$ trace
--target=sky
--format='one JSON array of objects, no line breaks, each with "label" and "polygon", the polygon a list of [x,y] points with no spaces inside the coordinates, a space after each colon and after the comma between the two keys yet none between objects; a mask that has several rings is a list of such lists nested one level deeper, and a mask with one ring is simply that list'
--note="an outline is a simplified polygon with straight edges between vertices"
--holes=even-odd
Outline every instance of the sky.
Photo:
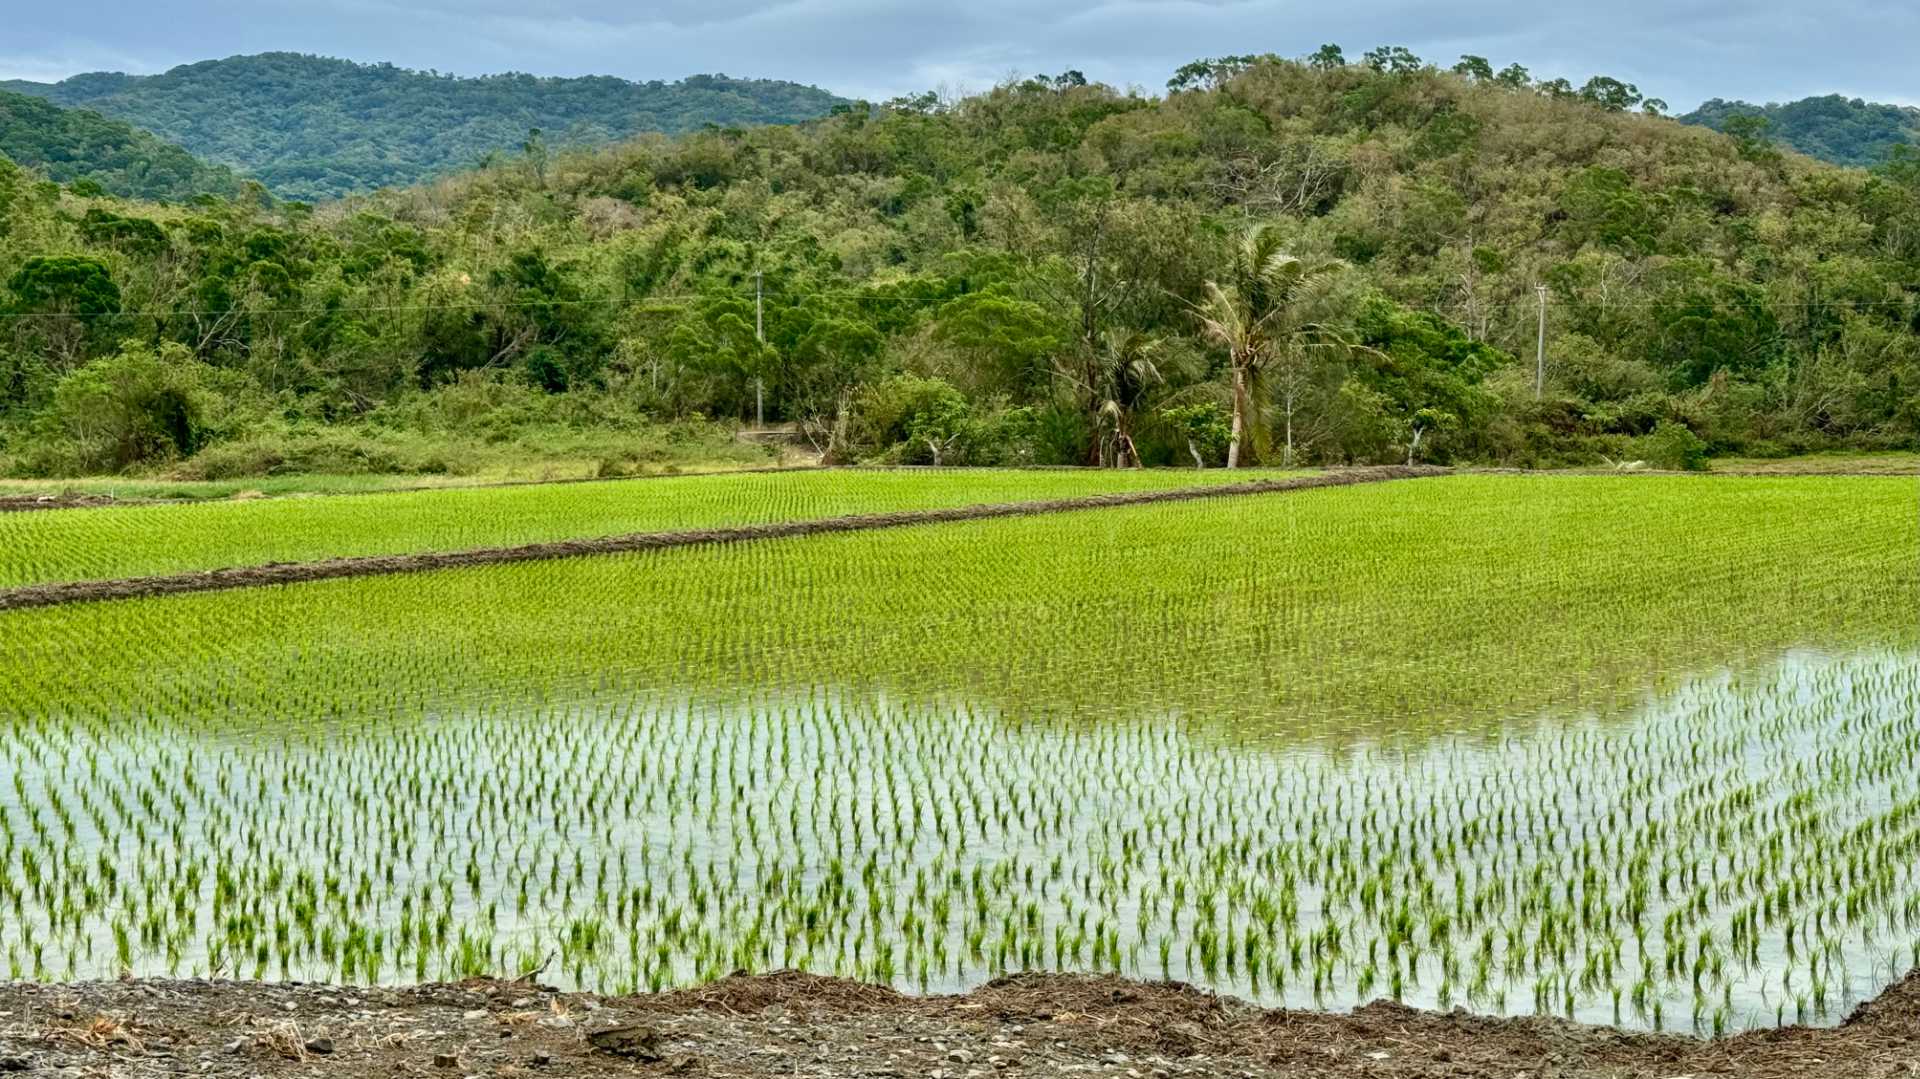
[{"label": "sky", "polygon": [[1912,63],[1912,44],[1920,39],[1920,3],[1908,0],[1614,0],[1606,2],[1352,0],[1311,4],[1290,0],[588,0],[94,0],[76,3],[0,0],[0,77],[52,81],[84,71],[160,72],[181,63],[263,51],[296,51],[468,75],[514,70],[546,75],[608,74],[641,80],[708,73],[790,79],[873,101],[929,89],[959,92],[983,89],[1007,77],[1078,69],[1095,80],[1158,92],[1174,69],[1195,58],[1253,51],[1298,57],[1330,41],[1354,56],[1378,44],[1399,44],[1446,66],[1465,53],[1526,65],[1540,78],[1612,74],[1683,111],[1710,97],[1781,101],[1832,93],[1920,105],[1920,77]]}]

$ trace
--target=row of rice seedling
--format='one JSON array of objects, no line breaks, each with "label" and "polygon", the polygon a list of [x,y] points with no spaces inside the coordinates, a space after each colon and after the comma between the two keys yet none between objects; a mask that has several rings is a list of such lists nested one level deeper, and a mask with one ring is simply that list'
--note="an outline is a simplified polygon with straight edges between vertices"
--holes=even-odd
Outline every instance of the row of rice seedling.
[{"label": "row of rice seedling", "polygon": [[1916,958],[1920,675],[1912,615],[1920,589],[1910,483],[1490,476],[1055,516],[0,614],[0,950],[15,977],[86,977],[131,970],[399,981],[547,968],[548,979],[613,990],[684,984],[736,969],[799,966],[922,988],[957,988],[1015,968],[1088,969],[1185,978],[1270,1000],[1333,1007],[1376,996],[1714,1030],[1835,1015]]},{"label": "row of rice seedling", "polygon": [[955,694],[1020,714],[1121,714],[1174,709],[1283,735],[1300,726],[1392,731],[1535,712],[1556,702],[1606,708],[1668,676],[1810,641],[1843,644],[1913,633],[1920,538],[1909,481],[1459,476],[1244,499],[1161,505],[437,573],[0,614],[0,704],[31,714],[83,702],[106,711],[250,716],[381,710],[402,699],[426,708],[477,694],[527,690],[859,686]]},{"label": "row of rice seedling", "polygon": [[802,520],[849,514],[923,509],[1189,487],[1285,476],[1281,471],[905,470],[754,473],[177,505],[145,505],[0,514],[0,588],[46,582],[115,578],[339,557],[458,550],[645,532]]},{"label": "row of rice seedling", "polygon": [[822,696],[717,706],[656,694],[568,704],[475,706],[456,715],[376,714],[298,726],[230,724],[221,734],[164,719],[65,718],[9,728],[0,748],[15,765],[0,806],[0,938],[9,978],[74,978],[129,972],[369,981],[440,979],[545,968],[549,979],[610,991],[666,988],[742,969],[800,967],[924,989],[955,989],[1013,969],[1061,968],[1187,979],[1275,1002],[1332,1008],[1374,997],[1707,1030],[1836,1017],[1920,958],[1920,664],[1904,652],[1837,659],[1804,654],[1759,671],[1689,682],[1626,722],[1592,720],[1493,738],[1437,738],[1416,746],[1237,748],[1176,723],[1020,724],[955,706],[908,706]]}]

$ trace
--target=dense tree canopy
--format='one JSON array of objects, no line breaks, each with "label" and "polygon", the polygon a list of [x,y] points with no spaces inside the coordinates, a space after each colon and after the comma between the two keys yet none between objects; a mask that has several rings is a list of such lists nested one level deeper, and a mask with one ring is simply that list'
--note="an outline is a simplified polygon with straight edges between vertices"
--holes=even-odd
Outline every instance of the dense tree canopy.
[{"label": "dense tree canopy", "polygon": [[183,149],[122,121],[110,120],[91,110],[63,108],[31,96],[0,91],[0,155],[35,169],[54,181],[90,185],[117,196],[162,200],[183,200],[202,193],[236,194],[240,183],[230,170],[202,162]]},{"label": "dense tree canopy", "polygon": [[1753,105],[1745,102],[1714,99],[1680,118],[1685,122],[1735,134],[1737,120],[1758,119],[1764,124],[1746,129],[1810,156],[1843,165],[1872,166],[1882,163],[1896,146],[1920,146],[1920,109],[1828,95],[1782,104]]},{"label": "dense tree canopy", "polygon": [[0,83],[0,88],[94,110],[169,139],[208,160],[235,167],[283,198],[314,201],[384,186],[399,186],[475,166],[490,154],[516,152],[535,128],[554,146],[596,146],[644,132],[686,132],[709,124],[724,126],[791,122],[823,116],[841,100],[821,90],[785,82],[702,75],[671,83],[636,83],[612,77],[546,78],[517,74],[467,78],[288,53],[272,53],[191,64],[152,77],[102,73],[75,76],[56,84]]},{"label": "dense tree canopy", "polygon": [[[167,208],[127,203],[0,172],[0,300],[1,430],[17,463],[57,468],[59,387],[73,379],[95,400],[102,371],[141,376],[117,401],[192,401],[125,438],[91,443],[184,453],[275,423],[406,424],[437,414],[478,430],[559,401],[573,424],[619,415],[732,417],[791,423],[837,460],[1222,464],[1240,416],[1243,461],[1469,460],[1529,464],[1635,457],[1687,465],[1702,452],[1782,452],[1827,446],[1915,446],[1920,434],[1920,164],[1903,156],[1874,172],[1833,167],[1636,111],[1632,87],[1596,79],[1584,94],[1470,57],[1456,74],[1389,47],[1353,63],[1328,48],[1303,61],[1237,56],[1183,68],[1176,93],[1149,99],[1065,75],[1022,80],[952,103],[928,96],[848,109],[805,126],[702,130],[591,152],[550,151],[534,139],[490,167],[434,184],[314,208],[248,195]],[[1273,264],[1313,269],[1312,283],[1242,358],[1208,318],[1260,310],[1262,281],[1233,268],[1255,234]],[[1548,289],[1545,387],[1534,391],[1537,284]],[[157,385],[145,356],[162,357],[197,389]]]}]

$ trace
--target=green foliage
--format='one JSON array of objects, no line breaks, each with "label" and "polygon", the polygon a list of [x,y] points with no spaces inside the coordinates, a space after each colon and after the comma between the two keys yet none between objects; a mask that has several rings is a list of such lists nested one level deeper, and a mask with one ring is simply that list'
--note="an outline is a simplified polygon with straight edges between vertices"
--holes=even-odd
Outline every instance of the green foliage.
[{"label": "green foliage", "polygon": [[1218,461],[1223,458],[1230,436],[1229,416],[1219,405],[1209,402],[1203,402],[1169,407],[1162,410],[1160,416],[1177,434],[1184,443],[1197,468],[1203,468],[1211,461]]},{"label": "green foliage", "polygon": [[[1486,456],[1489,446],[1479,444],[1500,404],[1484,383],[1493,373],[1514,363],[1513,357],[1492,346],[1469,338],[1458,326],[1427,312],[1410,311],[1377,295],[1365,301],[1356,320],[1360,364],[1354,383],[1368,391],[1360,407],[1375,435],[1389,434],[1392,445],[1406,447],[1407,457],[1441,461]],[[1365,457],[1382,457],[1382,448],[1376,448]]]},{"label": "green foliage", "polygon": [[[1254,64],[1275,59],[1269,54],[1265,56],[1238,55],[1196,60],[1181,66],[1167,83],[1167,89],[1174,93],[1191,90],[1209,90],[1218,88]],[[1340,63],[1338,46],[1324,46],[1322,50],[1332,49],[1331,57],[1327,62],[1335,64]]]},{"label": "green foliage", "polygon": [[[184,200],[200,194],[234,194],[240,183],[229,169],[204,163],[185,150],[121,120],[107,118],[86,108],[64,108],[32,96],[0,90],[0,154],[70,187],[77,196],[94,197],[104,194],[143,199]],[[0,212],[4,212],[4,198],[0,198]]]},{"label": "green foliage", "polygon": [[[540,173],[548,145],[587,146],[617,141],[644,132],[690,132],[710,124],[724,126],[794,122],[824,115],[840,100],[821,90],[785,82],[696,75],[677,82],[637,83],[611,77],[547,78],[514,73],[468,78],[289,53],[269,53],[190,64],[153,76],[90,73],[54,84],[4,83],[2,88],[96,111],[178,143],[203,158],[230,166],[258,180],[280,198],[318,201],[386,186],[400,186],[474,166],[493,155],[511,151]],[[230,190],[231,177],[224,186],[183,183],[171,191],[130,190],[119,193],[182,198],[201,190]]]},{"label": "green foliage", "polygon": [[979,292],[960,296],[942,306],[937,314],[936,333],[939,339],[968,354],[975,362],[989,369],[1007,384],[1030,393],[1045,383],[1048,371],[1047,360],[1061,345],[1061,329],[1041,305],[996,292]]},{"label": "green foliage", "polygon": [[1362,61],[1365,66],[1377,72],[1384,72],[1396,74],[1408,74],[1421,70],[1423,63],[1420,58],[1404,47],[1400,46],[1380,46],[1365,53]]},{"label": "green foliage", "polygon": [[1657,246],[1664,215],[1657,201],[1649,199],[1635,189],[1629,174],[1617,169],[1595,167],[1580,173],[1569,186],[1563,202],[1568,217],[1566,231],[1569,245],[1575,247],[1590,243],[1615,248],[1638,255],[1652,254]]},{"label": "green foliage", "polygon": [[1484,57],[1469,54],[1462,56],[1459,62],[1455,64],[1451,70],[1456,74],[1461,75],[1479,82],[1491,82],[1497,78],[1491,63]]},{"label": "green foliage", "polygon": [[[1830,95],[1781,104],[1753,105],[1745,102],[1714,99],[1678,119],[1685,123],[1700,125],[1731,134],[1743,131],[1748,138],[1766,137],[1812,157],[1843,165],[1868,166],[1880,163],[1896,148],[1920,143],[1920,109]],[[1752,120],[1764,120],[1764,127],[1751,127]]]},{"label": "green foliage", "polygon": [[1680,471],[1701,471],[1707,468],[1707,444],[1684,425],[1670,421],[1663,421],[1649,434],[1636,442],[1635,449],[1644,460],[1655,467]]},{"label": "green foliage", "polygon": [[148,218],[122,216],[102,207],[90,207],[80,223],[80,234],[91,244],[111,248],[134,258],[154,258],[166,252],[170,246],[169,238],[159,224]]},{"label": "green foliage", "polygon": [[14,300],[11,311],[26,315],[87,316],[114,314],[120,311],[121,295],[106,264],[99,259],[80,256],[40,256],[29,258],[6,282]]},{"label": "green foliage", "polygon": [[172,344],[159,353],[131,344],[112,357],[95,360],[64,376],[54,388],[50,405],[39,419],[44,430],[36,452],[55,459],[38,464],[39,470],[70,474],[106,473],[192,454],[203,441],[209,393],[195,363],[183,347]]},{"label": "green foliage", "polygon": [[1636,86],[1607,76],[1595,76],[1583,85],[1579,92],[1581,99],[1611,111],[1625,111],[1641,104],[1645,99]]},{"label": "green foliage", "polygon": [[[259,403],[194,458],[240,443],[229,463],[353,460],[307,432],[342,425],[365,461],[408,471],[433,465],[438,452],[384,442],[409,424],[438,424],[418,400],[517,394],[474,438],[501,447],[551,428],[630,432],[643,423],[767,418],[835,461],[879,459],[969,461],[1187,464],[1193,455],[1163,409],[1212,400],[1240,415],[1247,459],[1300,463],[1421,460],[1596,464],[1668,421],[1687,424],[1717,453],[1908,447],[1920,440],[1920,296],[1920,165],[1898,153],[1871,175],[1782,156],[1764,137],[1724,138],[1631,111],[1632,87],[1598,76],[1582,93],[1467,57],[1456,75],[1385,49],[1352,65],[1336,50],[1299,62],[1258,55],[1208,59],[1181,71],[1179,92],[1159,100],[1087,82],[1071,73],[1021,80],[957,102],[923,98],[846,110],[804,125],[705,129],[588,152],[567,149],[567,123],[522,116],[492,167],[325,211],[269,199],[263,187],[166,206],[80,196],[9,165],[0,174],[0,402],[9,452],[18,461],[57,378],[134,340],[179,346]],[[1312,282],[1307,302],[1263,306],[1258,281],[1235,268],[1251,233],[1300,271]],[[966,408],[929,412],[918,435],[897,417],[870,423],[883,396],[937,382]],[[1545,394],[1532,395],[1537,284],[1549,285]],[[518,83],[420,78],[423,91],[517,93]],[[199,83],[237,69],[213,65],[155,78]],[[90,93],[132,93],[148,81],[83,80]],[[416,86],[405,72],[353,69],[381,86]],[[754,333],[757,273],[765,343]]]}]

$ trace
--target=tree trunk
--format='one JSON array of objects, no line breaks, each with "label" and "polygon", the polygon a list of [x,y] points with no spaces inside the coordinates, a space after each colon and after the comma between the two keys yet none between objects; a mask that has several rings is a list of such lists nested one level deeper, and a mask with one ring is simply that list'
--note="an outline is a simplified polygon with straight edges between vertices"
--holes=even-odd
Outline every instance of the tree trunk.
[{"label": "tree trunk", "polygon": [[1294,453],[1293,418],[1294,410],[1291,397],[1289,395],[1285,417],[1285,434],[1284,467],[1293,468]]},{"label": "tree trunk", "polygon": [[942,448],[937,440],[928,437],[927,441],[932,455],[932,461],[933,467],[940,467],[942,463]]},{"label": "tree trunk", "polygon": [[850,391],[843,390],[836,398],[834,412],[828,429],[826,449],[823,454],[822,463],[830,466],[840,464],[847,435]]},{"label": "tree trunk", "polygon": [[1131,435],[1131,425],[1132,415],[1129,410],[1119,409],[1115,418],[1115,468],[1139,468],[1139,460],[1136,447]]},{"label": "tree trunk", "polygon": [[1202,456],[1198,451],[1197,447],[1192,439],[1188,437],[1187,444],[1190,454],[1194,461],[1197,470],[1204,470],[1205,466]]},{"label": "tree trunk", "polygon": [[1226,467],[1231,470],[1239,467],[1240,452],[1245,422],[1246,396],[1245,383],[1245,369],[1236,359],[1234,363],[1230,435]]}]

